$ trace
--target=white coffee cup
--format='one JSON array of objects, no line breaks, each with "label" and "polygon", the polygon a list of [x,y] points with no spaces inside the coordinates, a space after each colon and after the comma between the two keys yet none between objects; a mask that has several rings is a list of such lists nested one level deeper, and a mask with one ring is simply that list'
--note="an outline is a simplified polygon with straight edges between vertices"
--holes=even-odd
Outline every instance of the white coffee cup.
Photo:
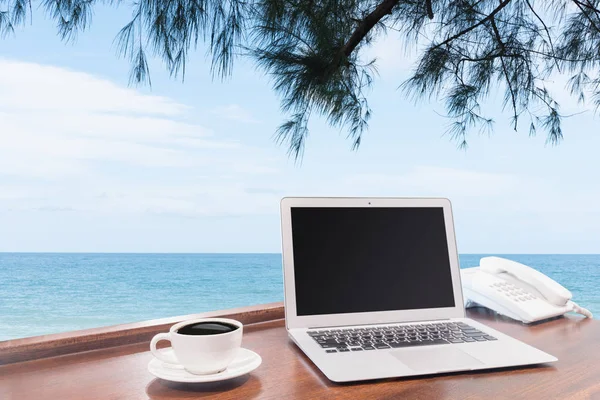
[{"label": "white coffee cup", "polygon": [[[241,345],[243,330],[243,324],[232,319],[220,318],[203,318],[183,321],[172,326],[168,333],[160,333],[153,337],[150,344],[150,350],[156,358],[166,363],[182,365],[189,373],[200,375],[217,373],[225,370],[235,357]],[[183,327],[201,322],[219,322],[236,326],[235,330],[229,332],[209,335],[193,335],[181,334],[176,331]],[[156,345],[160,340],[167,340],[171,342],[174,355],[157,350]]]}]

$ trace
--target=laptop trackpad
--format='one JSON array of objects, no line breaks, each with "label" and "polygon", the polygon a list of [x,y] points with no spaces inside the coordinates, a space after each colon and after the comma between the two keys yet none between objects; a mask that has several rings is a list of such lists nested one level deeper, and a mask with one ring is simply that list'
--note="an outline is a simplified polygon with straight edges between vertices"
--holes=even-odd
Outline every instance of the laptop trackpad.
[{"label": "laptop trackpad", "polygon": [[416,371],[425,371],[429,373],[447,371],[454,371],[475,368],[484,364],[470,355],[455,347],[449,346],[438,347],[432,345],[429,349],[424,347],[391,351],[390,354],[410,368]]}]

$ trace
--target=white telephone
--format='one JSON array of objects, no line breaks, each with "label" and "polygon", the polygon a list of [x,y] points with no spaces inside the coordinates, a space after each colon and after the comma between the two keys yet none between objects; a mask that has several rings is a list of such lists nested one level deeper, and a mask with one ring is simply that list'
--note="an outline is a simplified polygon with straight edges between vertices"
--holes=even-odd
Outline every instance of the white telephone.
[{"label": "white telephone", "polygon": [[514,261],[497,257],[485,257],[480,259],[480,267],[461,269],[461,275],[466,307],[479,305],[486,307],[513,319],[528,323],[558,316],[573,311],[590,318],[593,316],[590,312],[571,301],[572,293],[545,275],[527,266]]}]

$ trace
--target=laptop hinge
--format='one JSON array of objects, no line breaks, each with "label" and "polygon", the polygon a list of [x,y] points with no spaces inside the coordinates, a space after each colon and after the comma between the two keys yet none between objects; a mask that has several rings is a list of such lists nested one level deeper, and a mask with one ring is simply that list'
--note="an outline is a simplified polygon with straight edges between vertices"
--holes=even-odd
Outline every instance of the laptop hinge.
[{"label": "laptop hinge", "polygon": [[363,326],[380,325],[401,324],[422,323],[433,322],[444,321],[448,321],[453,318],[439,318],[441,319],[421,320],[410,320],[399,322],[387,322],[365,323],[350,324],[331,326],[308,327],[305,329],[320,329],[337,328],[347,326]]}]

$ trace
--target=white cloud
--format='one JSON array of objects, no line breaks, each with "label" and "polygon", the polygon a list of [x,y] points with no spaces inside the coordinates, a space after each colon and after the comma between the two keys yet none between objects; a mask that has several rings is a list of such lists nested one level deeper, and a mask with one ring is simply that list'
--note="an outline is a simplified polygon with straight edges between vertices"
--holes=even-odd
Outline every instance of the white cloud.
[{"label": "white cloud", "polygon": [[120,87],[105,79],[98,78],[88,74],[58,67],[3,59],[0,58],[0,109],[42,110],[63,112],[68,111],[87,111],[171,115],[180,115],[188,108],[170,99],[158,96],[144,95],[133,89]]},{"label": "white cloud", "polygon": [[[244,184],[250,185],[252,177],[277,172],[273,165],[273,158],[260,150],[246,146],[233,139],[219,138],[209,129],[188,120],[190,107],[164,97],[144,94],[132,89],[121,87],[105,79],[57,67],[0,59],[0,210],[73,211],[144,213],[170,213],[188,215],[215,215],[225,213],[229,198],[244,198],[247,205],[240,212],[249,213],[260,209],[260,204],[245,195]],[[237,116],[251,118],[240,109],[232,108]]]},{"label": "white cloud", "polygon": [[251,112],[237,104],[230,104],[225,106],[217,107],[211,111],[211,113],[220,117],[223,118],[240,122],[245,123],[257,123],[261,122],[253,116]]},{"label": "white cloud", "polygon": [[191,183],[187,184],[177,183],[146,184],[142,183],[126,184],[119,182],[100,182],[84,187],[84,190],[74,190],[67,185],[60,184],[34,190],[21,187],[0,186],[0,209],[5,208],[15,211],[68,211],[91,212],[103,215],[114,214],[152,214],[178,216],[191,218],[211,216],[228,216],[264,214],[277,214],[280,196],[277,191],[260,193],[246,189],[244,183],[230,179],[223,182],[218,179],[205,179],[202,185]]},{"label": "white cloud", "polygon": [[29,188],[12,185],[4,185],[0,187],[0,201],[5,200],[20,200],[30,198],[34,195],[34,192]]},{"label": "white cloud", "polygon": [[403,174],[396,175],[388,174],[361,174],[348,177],[346,182],[351,186],[375,190],[383,190],[388,193],[394,193],[398,196],[413,196],[474,197],[496,196],[514,190],[519,184],[518,178],[508,174],[504,174],[427,166],[418,166]]},{"label": "white cloud", "polygon": [[[78,174],[87,167],[81,160],[116,161],[134,165],[165,167],[182,167],[207,164],[211,157],[202,157],[202,150],[207,153],[214,149],[225,149],[239,147],[236,142],[224,140],[216,140],[211,132],[202,126],[180,121],[188,107],[167,98],[142,94],[132,89],[119,87],[109,81],[86,74],[56,67],[13,61],[0,60],[0,155],[4,155],[0,164],[3,174],[42,176]],[[200,154],[190,152],[189,149],[199,150]]]},{"label": "white cloud", "polygon": [[138,205],[143,204],[144,212],[156,214],[177,215],[187,217],[222,216],[256,214],[267,213],[272,214],[278,211],[278,202],[280,197],[273,193],[252,193],[247,191],[244,184],[229,180],[224,184],[217,182],[200,185],[183,185],[138,187],[135,191],[125,187],[119,188],[115,191],[106,194],[100,199],[102,207],[112,210],[116,209],[127,212],[135,212],[140,210]]}]

